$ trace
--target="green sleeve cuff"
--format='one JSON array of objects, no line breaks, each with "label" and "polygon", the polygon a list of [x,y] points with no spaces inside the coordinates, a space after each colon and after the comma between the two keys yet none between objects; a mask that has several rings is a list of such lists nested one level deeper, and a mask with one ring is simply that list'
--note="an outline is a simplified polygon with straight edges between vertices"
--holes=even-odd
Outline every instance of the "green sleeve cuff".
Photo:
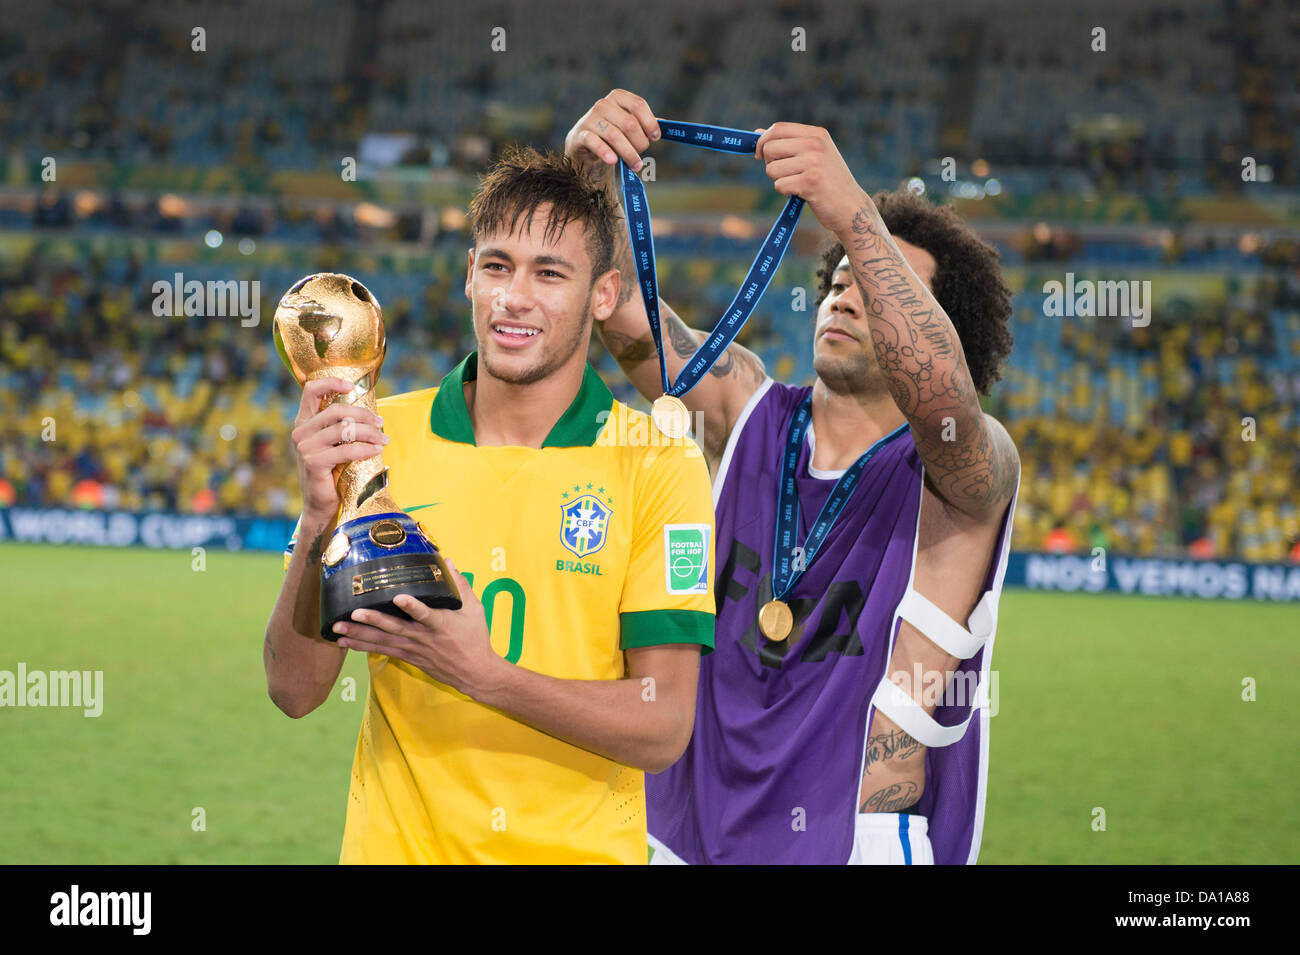
[{"label": "green sleeve cuff", "polygon": [[713,652],[715,618],[714,614],[700,611],[669,609],[635,612],[625,612],[621,614],[621,650],[670,644],[698,644],[701,648],[701,656]]}]

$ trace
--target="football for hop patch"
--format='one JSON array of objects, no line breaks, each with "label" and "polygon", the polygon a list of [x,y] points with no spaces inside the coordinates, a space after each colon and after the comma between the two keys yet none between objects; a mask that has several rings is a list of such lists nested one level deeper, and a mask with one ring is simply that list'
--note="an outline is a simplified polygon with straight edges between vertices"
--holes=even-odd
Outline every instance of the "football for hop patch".
[{"label": "football for hop patch", "polygon": [[666,524],[664,528],[664,542],[666,587],[669,595],[708,594],[709,572],[709,536],[712,529],[709,524]]}]

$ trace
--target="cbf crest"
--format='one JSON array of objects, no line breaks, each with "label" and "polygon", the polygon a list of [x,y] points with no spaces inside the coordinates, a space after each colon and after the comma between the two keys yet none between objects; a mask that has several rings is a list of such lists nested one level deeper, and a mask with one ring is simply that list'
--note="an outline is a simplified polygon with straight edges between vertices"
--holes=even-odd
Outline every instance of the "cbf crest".
[{"label": "cbf crest", "polygon": [[601,550],[606,541],[613,508],[593,494],[584,494],[562,505],[561,541],[565,547],[581,559]]}]

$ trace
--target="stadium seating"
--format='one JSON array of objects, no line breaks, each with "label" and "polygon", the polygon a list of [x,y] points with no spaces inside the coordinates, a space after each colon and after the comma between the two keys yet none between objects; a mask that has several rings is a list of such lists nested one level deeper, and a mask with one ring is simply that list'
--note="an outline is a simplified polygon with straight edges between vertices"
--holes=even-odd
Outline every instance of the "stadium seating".
[{"label": "stadium seating", "polygon": [[[1159,334],[1105,318],[1045,319],[1041,273],[1015,268],[1014,349],[987,408],[1007,424],[1021,451],[1024,475],[1016,528],[1018,547],[1086,550],[1095,545],[1137,554],[1235,555],[1255,560],[1284,560],[1300,532],[1293,482],[1300,456],[1294,437],[1300,424],[1300,287],[1267,271],[1232,283],[1215,274],[1201,295],[1196,281],[1175,281],[1176,294],[1162,306]],[[307,269],[291,266],[261,268],[263,322],[248,329],[237,318],[157,317],[152,313],[151,283],[182,269],[187,279],[230,278],[230,270],[196,263],[143,263],[121,258],[62,263],[34,254],[0,267],[1,472],[18,504],[245,511],[293,516],[300,504],[286,435],[301,393],[271,348],[268,319],[276,298]],[[460,281],[461,253],[448,252],[429,273],[359,272],[385,307],[390,346],[379,392],[392,393],[433,385],[473,343]],[[807,381],[812,377],[808,314],[789,310],[793,285],[810,280],[814,262],[798,259],[787,264],[743,338],[782,380]],[[726,305],[745,267],[743,260],[701,271],[694,261],[667,256],[661,263],[662,292],[695,326],[709,325]],[[607,354],[595,346],[591,359],[621,399],[642,406]],[[41,440],[47,418],[57,427],[57,440]],[[1242,439],[1249,418],[1253,440]]]},{"label": "stadium seating", "polygon": [[[747,126],[792,119],[830,127],[847,159],[866,181],[893,183],[933,156],[983,157],[1034,191],[1061,189],[1075,175],[1097,190],[1139,187],[1189,194],[1241,189],[1240,157],[1253,154],[1278,182],[1297,183],[1296,71],[1291,66],[1300,28],[1294,5],[1278,0],[1254,3],[1248,15],[1226,16],[1220,0],[1106,0],[1087,11],[1029,0],[993,0],[977,15],[968,5],[942,0],[924,5],[888,0],[867,5],[750,3],[736,0],[701,20],[695,0],[612,7],[597,14],[579,0],[520,6],[494,19],[474,4],[446,5],[431,19],[421,0],[350,4],[297,0],[267,6],[246,0],[195,11],[184,5],[149,5],[122,17],[112,5],[94,6],[70,24],[56,4],[18,7],[0,28],[0,140],[29,160],[60,153],[117,163],[164,161],[174,166],[336,170],[340,156],[354,155],[361,132],[404,131],[426,137],[427,164],[476,171],[482,154],[470,141],[522,138],[555,143],[596,96],[617,85],[641,92],[662,115]],[[693,156],[678,163],[694,175],[736,175]],[[636,36],[668,32],[673,44],[638,45]],[[583,24],[581,49],[566,30],[575,21]],[[1105,51],[1094,49],[1097,27],[1107,30]],[[205,50],[195,51],[194,28],[205,29]],[[306,22],[328,26],[308,31],[294,29]],[[272,38],[293,34],[288,47]]]},{"label": "stadium seating", "polygon": [[[16,5],[0,28],[0,504],[295,513],[299,504],[286,435],[301,393],[270,348],[269,316],[281,292],[307,272],[342,269],[363,279],[383,303],[391,341],[380,393],[430,386],[473,344],[461,282],[466,241],[459,204],[489,155],[512,140],[558,145],[571,122],[614,85],[642,92],[661,115],[751,127],[783,118],[826,125],[860,180],[874,190],[916,176],[933,197],[989,198],[981,207],[1024,226],[991,232],[1015,290],[1014,349],[987,406],[1014,435],[1024,461],[1016,547],[1277,560],[1300,554],[1295,474],[1300,470],[1300,244],[1283,236],[1212,237],[1187,231],[1183,204],[1257,195],[1240,174],[1243,155],[1258,160],[1262,186],[1296,187],[1300,149],[1300,11],[1283,0],[1256,0],[1234,14],[1219,0],[1098,0],[1082,15],[1075,5],[992,0],[978,14],[955,0],[853,4],[739,0],[703,7],[695,0],[600,8],[575,0],[502,8],[422,2],[230,1],[206,6],[94,4],[70,18],[61,4]],[[696,328],[709,325],[731,298],[755,245],[700,226],[656,235],[662,292]],[[408,197],[391,224],[363,215],[337,173],[367,133],[410,133],[421,144],[408,159],[448,191],[432,206]],[[1161,321],[1145,330],[1111,319],[1047,318],[1042,285],[1067,270],[1157,276]],[[790,311],[793,289],[812,286],[813,262],[806,247],[783,268],[742,338],[782,381],[810,381],[809,314]],[[154,315],[151,286],[181,270],[187,279],[259,281],[262,322]],[[679,149],[662,153],[659,181],[742,187],[737,213],[772,216],[775,198],[759,165]],[[1061,246],[1029,238],[1034,222],[1075,218],[1083,206],[1093,224],[1155,227],[1083,231]],[[619,398],[642,405],[599,346],[591,357]],[[46,156],[79,167],[69,183],[39,178]],[[948,183],[939,173],[941,156],[956,157],[964,183]]]}]

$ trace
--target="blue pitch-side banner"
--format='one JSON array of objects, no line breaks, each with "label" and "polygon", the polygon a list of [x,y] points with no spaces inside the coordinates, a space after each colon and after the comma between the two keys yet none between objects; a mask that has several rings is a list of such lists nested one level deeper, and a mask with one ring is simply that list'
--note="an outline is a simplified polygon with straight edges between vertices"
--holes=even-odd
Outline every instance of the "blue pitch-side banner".
[{"label": "blue pitch-side banner", "polygon": [[1237,561],[1141,558],[1106,555],[1104,560],[1090,556],[1014,552],[1009,555],[1005,585],[1044,591],[1069,592],[1115,592],[1148,596],[1175,596],[1285,602],[1300,602],[1300,565],[1255,564]]},{"label": "blue pitch-side banner", "polygon": [[0,541],[19,541],[57,544],[188,549],[198,546],[230,550],[283,551],[296,522],[290,519],[247,515],[200,515],[163,512],[138,512],[14,507],[8,509],[0,508]]},{"label": "blue pitch-side banner", "polygon": [[[1151,596],[1177,596],[1300,603],[1300,565],[1267,565],[1233,561],[1142,558],[1106,555],[1104,563],[1090,555],[1066,555],[1014,552],[1009,557],[1004,585],[1043,591],[1068,592],[1113,592]],[[163,512],[137,512],[15,507],[0,510],[0,540],[58,544],[188,549],[198,546],[232,550],[282,552],[295,526],[292,519],[242,515],[192,515]]]}]

